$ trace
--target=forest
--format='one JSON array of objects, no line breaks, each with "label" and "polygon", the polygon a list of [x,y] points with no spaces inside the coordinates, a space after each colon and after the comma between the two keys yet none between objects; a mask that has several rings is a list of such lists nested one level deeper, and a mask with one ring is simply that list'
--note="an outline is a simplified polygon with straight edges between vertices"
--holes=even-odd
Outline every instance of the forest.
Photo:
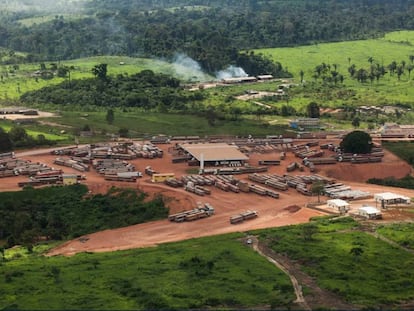
[{"label": "forest", "polygon": [[6,248],[19,244],[30,247],[41,239],[65,240],[77,237],[85,234],[112,228],[116,228],[158,219],[165,218],[168,214],[168,210],[165,206],[161,195],[149,201],[145,199],[147,194],[131,189],[122,189],[112,188],[105,194],[98,194],[94,195],[88,194],[88,188],[83,184],[68,186],[58,186],[39,189],[28,188],[18,192],[6,192],[0,193],[0,240],[6,240]]},{"label": "forest", "polygon": [[[85,3],[81,14],[74,16],[57,14],[49,20],[38,23],[34,22],[28,25],[20,21],[40,16],[39,12],[24,11],[2,12],[0,16],[0,42],[4,49],[0,58],[5,62],[13,63],[20,61],[64,60],[97,55],[120,55],[171,58],[178,52],[185,53],[200,63],[203,69],[209,73],[214,73],[232,64],[239,65],[242,60],[238,56],[238,51],[269,47],[293,46],[326,42],[373,38],[381,36],[386,32],[402,29],[414,29],[414,0],[379,1],[365,0],[343,0],[329,1],[315,0],[299,1],[253,0],[239,1],[163,0],[119,1],[109,0],[101,1],[93,0]],[[26,52],[24,56],[15,51]]]}]

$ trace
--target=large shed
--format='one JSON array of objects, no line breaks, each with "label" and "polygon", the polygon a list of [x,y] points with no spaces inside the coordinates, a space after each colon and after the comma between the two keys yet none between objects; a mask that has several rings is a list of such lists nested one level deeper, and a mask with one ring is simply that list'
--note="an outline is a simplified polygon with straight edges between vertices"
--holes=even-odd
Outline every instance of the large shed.
[{"label": "large shed", "polygon": [[204,162],[204,165],[209,166],[240,166],[244,164],[249,158],[239,150],[237,146],[224,143],[200,143],[198,144],[180,144],[180,147],[188,154],[193,158],[199,162]]},{"label": "large shed", "polygon": [[374,195],[374,197],[375,201],[381,203],[381,207],[385,207],[385,205],[402,203],[403,204],[409,204],[412,200],[408,197],[401,195],[389,192],[385,192],[383,193],[379,193]]},{"label": "large shed", "polygon": [[327,203],[328,207],[335,209],[342,213],[347,212],[349,209],[350,204],[343,200],[339,199],[331,199],[333,200],[328,200]]}]

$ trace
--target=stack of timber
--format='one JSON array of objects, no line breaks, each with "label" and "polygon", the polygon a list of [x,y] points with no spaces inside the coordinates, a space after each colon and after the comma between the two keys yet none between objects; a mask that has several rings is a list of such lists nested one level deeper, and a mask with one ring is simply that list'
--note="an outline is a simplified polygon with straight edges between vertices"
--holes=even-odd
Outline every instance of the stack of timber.
[{"label": "stack of timber", "polygon": [[255,211],[251,211],[249,210],[244,212],[230,217],[230,222],[231,224],[235,224],[240,223],[246,220],[253,219],[257,217],[258,217],[258,213]]},{"label": "stack of timber", "polygon": [[189,182],[185,185],[184,189],[189,192],[196,194],[200,196],[208,195],[211,194],[211,191],[208,189],[204,187],[198,185],[194,185],[194,183],[190,182]]},{"label": "stack of timber", "polygon": [[151,176],[158,173],[158,172],[151,167],[152,166],[149,166],[145,167],[145,174]]},{"label": "stack of timber", "polygon": [[169,186],[175,188],[183,187],[184,185],[183,181],[180,180],[176,178],[170,178],[166,179],[164,183]]},{"label": "stack of timber", "polygon": [[324,151],[320,150],[304,150],[306,151],[295,152],[295,156],[300,158],[302,159],[309,158],[313,158],[322,157],[324,153]]},{"label": "stack of timber", "polygon": [[[335,164],[337,163],[336,159],[333,157],[317,157],[315,158],[308,158],[306,163],[310,162],[311,163],[314,165],[320,165]],[[305,162],[304,165],[306,165]]]},{"label": "stack of timber", "polygon": [[211,204],[207,203],[205,203],[205,204],[191,210],[178,213],[174,214],[168,216],[168,219],[173,222],[177,222],[192,221],[199,219],[204,218],[211,216],[215,213],[215,211]]},{"label": "stack of timber", "polygon": [[151,159],[158,158],[162,158],[163,156],[163,150],[161,149],[157,146],[151,143],[147,143],[142,145],[137,143],[132,144],[134,145],[129,146],[129,150],[135,154],[137,158],[147,158]]},{"label": "stack of timber", "polygon": [[280,165],[280,160],[259,160],[258,163],[258,165]]},{"label": "stack of timber", "polygon": [[157,136],[153,136],[150,141],[150,143],[155,145],[160,144],[170,144],[170,140],[168,136],[163,135],[159,135]]},{"label": "stack of timber", "polygon": [[[30,178],[26,181],[17,182],[19,187],[32,186],[32,187],[44,185],[51,185],[49,184],[58,185],[63,184],[63,179],[64,179],[66,175],[60,170],[52,170],[48,172],[40,172],[38,173],[34,176],[28,177]],[[85,179],[85,175],[76,175],[76,181],[78,182],[83,179]]]},{"label": "stack of timber", "polygon": [[113,159],[96,159],[92,161],[92,165],[93,167],[98,173],[103,174],[114,174],[120,172],[131,172],[135,171],[135,166],[131,164],[126,161]]},{"label": "stack of timber", "polygon": [[140,172],[119,172],[117,173],[110,173],[112,174],[105,173],[104,175],[104,179],[108,181],[112,181],[131,182],[136,182],[137,178],[142,176]]},{"label": "stack of timber", "polygon": [[300,166],[298,162],[294,162],[290,163],[286,168],[286,171],[289,172],[295,171]]},{"label": "stack of timber", "polygon": [[59,157],[54,160],[54,164],[58,165],[72,168],[81,172],[89,171],[89,165],[84,163],[82,160],[83,159],[77,158],[74,159],[70,158],[65,158]]}]

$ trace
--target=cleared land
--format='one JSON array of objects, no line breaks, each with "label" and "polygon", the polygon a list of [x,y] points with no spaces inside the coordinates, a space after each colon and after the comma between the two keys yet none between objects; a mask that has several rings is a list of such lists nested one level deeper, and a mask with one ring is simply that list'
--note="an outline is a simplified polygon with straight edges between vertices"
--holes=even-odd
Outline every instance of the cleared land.
[{"label": "cleared land", "polygon": [[[93,193],[103,193],[112,186],[131,187],[139,188],[153,195],[161,194],[167,198],[167,205],[170,209],[170,214],[194,208],[198,201],[211,203],[217,213],[210,217],[193,222],[175,223],[164,220],[123,228],[90,234],[87,241],[82,242],[77,239],[66,243],[51,251],[50,256],[59,254],[72,255],[79,252],[90,251],[99,252],[150,246],[163,243],[205,236],[301,223],[307,222],[310,217],[321,215],[319,211],[305,208],[306,203],[318,201],[316,197],[304,196],[291,189],[285,192],[280,191],[280,198],[276,199],[251,193],[237,193],[225,192],[216,188],[211,188],[211,195],[201,197],[181,189],[175,189],[162,184],[155,184],[151,182],[149,176],[145,176],[136,183],[107,182],[96,172],[92,171],[84,173],[87,177],[86,183]],[[414,190],[393,189],[362,183],[369,177],[384,177],[392,175],[398,177],[402,177],[411,172],[411,167],[387,151],[382,164],[361,164],[339,163],[335,165],[320,166],[318,173],[341,180],[355,188],[372,193],[390,191],[395,191],[403,195],[414,197]],[[168,152],[168,148],[172,145],[160,145],[164,152],[164,157],[155,159],[138,159],[131,161],[137,169],[143,171],[145,167],[149,165],[158,172],[167,173],[173,173],[178,177],[188,174],[189,166],[185,163],[172,164],[172,156]],[[229,222],[230,217],[248,209],[257,210],[259,217],[233,226]],[[0,186],[0,190],[18,190],[17,182],[27,178],[18,176],[3,179]],[[280,166],[273,166],[269,168],[269,173],[282,174],[286,173],[286,166],[293,161],[297,161],[293,154],[289,153]],[[30,156],[26,152],[24,158],[54,166],[53,162],[56,156],[52,155],[36,155]],[[260,154],[252,153],[249,162],[253,165],[257,165],[258,160],[279,158],[279,153]],[[384,222],[400,217],[391,213],[390,216],[384,215]],[[64,168],[66,173],[76,173],[74,169]],[[293,205],[299,205],[300,209],[288,209]],[[244,175],[239,177],[246,180],[248,176]],[[297,172],[297,176],[307,172]]]}]

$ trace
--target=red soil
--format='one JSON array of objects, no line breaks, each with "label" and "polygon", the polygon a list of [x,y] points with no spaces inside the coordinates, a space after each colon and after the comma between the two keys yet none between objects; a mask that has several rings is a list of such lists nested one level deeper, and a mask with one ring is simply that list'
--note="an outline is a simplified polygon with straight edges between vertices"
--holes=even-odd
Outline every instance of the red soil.
[{"label": "red soil", "polygon": [[[150,197],[160,194],[165,198],[165,202],[171,213],[192,209],[196,206],[196,202],[209,202],[215,209],[215,215],[192,222],[176,223],[163,220],[89,234],[86,239],[76,239],[68,242],[52,250],[48,255],[72,255],[83,251],[98,252],[144,247],[198,237],[245,231],[307,222],[309,218],[322,213],[306,208],[306,203],[318,199],[299,194],[293,189],[280,193],[280,199],[270,198],[251,193],[230,193],[211,187],[212,195],[202,197],[189,193],[182,189],[176,189],[160,184],[151,184],[150,177],[146,176],[134,183],[105,181],[102,176],[92,170],[83,174],[87,176],[85,183],[93,193],[105,193],[111,186],[138,188],[148,193]],[[373,164],[358,164],[342,163],[334,165],[317,166],[318,174],[345,181],[354,188],[374,193],[378,192],[391,191],[414,197],[414,191],[398,189],[393,189],[372,185],[363,184],[368,178],[393,176],[402,177],[411,172],[411,167],[387,151],[383,163]],[[158,172],[167,173],[175,173],[177,177],[187,174],[188,167],[186,163],[178,164],[172,164],[168,149],[171,145],[160,146],[164,149],[164,157],[156,159],[139,159],[132,161],[138,170],[143,171],[145,167],[149,165]],[[229,217],[249,209],[254,210],[258,212],[259,217],[236,225],[229,224]],[[17,182],[26,179],[25,177],[2,178],[0,185],[0,191],[13,190],[18,190]],[[293,161],[301,161],[292,154],[288,152],[286,160],[282,161],[282,165],[270,167],[269,173],[286,174],[286,165]],[[257,165],[258,160],[269,159],[279,159],[279,152],[275,152],[267,154],[250,154],[250,165]],[[53,161],[57,156],[47,155],[24,156],[34,162],[41,162],[57,168]],[[65,173],[80,173],[72,169],[59,167],[63,169]],[[310,174],[307,168],[304,172],[296,172],[295,174]],[[246,175],[237,178],[247,179]]]}]

